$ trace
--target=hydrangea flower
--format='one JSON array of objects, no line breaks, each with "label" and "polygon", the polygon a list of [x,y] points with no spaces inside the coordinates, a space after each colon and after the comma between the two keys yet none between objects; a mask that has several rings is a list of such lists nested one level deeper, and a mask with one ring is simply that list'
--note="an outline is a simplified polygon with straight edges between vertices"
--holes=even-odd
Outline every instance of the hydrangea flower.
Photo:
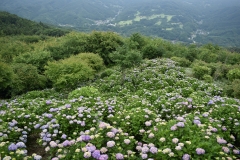
[{"label": "hydrangea flower", "polygon": [[113,132],[107,132],[107,136],[110,138],[113,138],[115,135],[115,133]]},{"label": "hydrangea flower", "polygon": [[143,154],[141,155],[142,159],[147,159],[148,157],[148,155],[147,154]]},{"label": "hydrangea flower", "polygon": [[16,148],[18,148],[16,144],[12,143],[8,146],[8,150],[10,151],[14,151],[18,149]]},{"label": "hydrangea flower", "polygon": [[123,160],[124,158],[123,154],[119,153],[118,152],[115,156],[116,159],[119,160]]},{"label": "hydrangea flower", "polygon": [[145,153],[149,152],[149,148],[147,146],[143,146],[141,150],[143,152],[141,153]]},{"label": "hydrangea flower", "polygon": [[87,151],[89,152],[85,152],[84,154],[84,158],[90,158],[91,156],[91,152]]},{"label": "hydrangea flower", "polygon": [[16,144],[17,148],[26,148],[26,147],[25,143],[21,142],[19,142]]},{"label": "hydrangea flower", "polygon": [[205,154],[205,150],[201,148],[197,148],[196,151],[196,152],[198,155]]},{"label": "hydrangea flower", "polygon": [[111,148],[112,147],[116,144],[115,143],[114,141],[108,141],[107,143],[107,147]]},{"label": "hydrangea flower", "polygon": [[124,143],[126,144],[130,144],[128,143],[132,142],[128,139],[124,139]]},{"label": "hydrangea flower", "polygon": [[179,122],[175,125],[178,127],[184,127],[185,126],[184,122]]},{"label": "hydrangea flower", "polygon": [[182,158],[182,160],[190,160],[190,155],[188,154],[184,154]]},{"label": "hydrangea flower", "polygon": [[108,155],[107,154],[104,154],[100,155],[100,156],[98,160],[108,160]]},{"label": "hydrangea flower", "polygon": [[175,125],[174,125],[170,128],[172,130],[170,131],[174,131],[177,130],[177,126]]},{"label": "hydrangea flower", "polygon": [[179,140],[178,138],[173,138],[172,141],[173,143],[177,144]]},{"label": "hydrangea flower", "polygon": [[51,141],[50,144],[51,147],[54,148],[58,146],[58,145],[55,141]]},{"label": "hydrangea flower", "polygon": [[152,154],[156,154],[158,151],[159,150],[155,147],[152,147],[151,146],[150,151]]},{"label": "hydrangea flower", "polygon": [[92,157],[96,159],[99,159],[100,155],[101,157],[100,150],[94,150],[92,154]]}]

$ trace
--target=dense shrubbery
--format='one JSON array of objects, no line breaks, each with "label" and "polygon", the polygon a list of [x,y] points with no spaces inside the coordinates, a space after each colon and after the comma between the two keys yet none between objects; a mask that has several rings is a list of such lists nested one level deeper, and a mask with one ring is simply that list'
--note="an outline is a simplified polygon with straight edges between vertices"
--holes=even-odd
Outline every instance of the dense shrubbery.
[{"label": "dense shrubbery", "polygon": [[[88,57],[84,52],[81,56],[81,54],[72,56],[66,59],[57,61],[49,62],[48,63],[45,67],[45,74],[50,81],[52,81],[54,87],[58,88],[56,89],[73,88],[83,84],[87,81],[94,78],[94,76],[97,70],[96,71],[96,67],[98,67],[97,69],[100,69],[104,67],[102,59],[98,55],[89,53]],[[100,60],[98,62],[94,61],[96,60]]]},{"label": "dense shrubbery", "polygon": [[37,67],[38,71],[42,73],[44,71],[44,67],[47,63],[47,62],[52,60],[51,53],[46,51],[34,51],[32,52],[28,52],[21,54],[18,56],[14,58],[14,63],[20,63],[31,64],[36,67]]},{"label": "dense shrubbery", "polygon": [[39,74],[37,69],[38,68],[30,64],[20,63],[14,63],[12,67],[13,69],[14,75],[12,81],[10,93],[13,95],[16,95],[28,92],[29,91],[46,88],[46,86],[47,80],[45,76]]},{"label": "dense shrubbery", "polygon": [[100,96],[100,93],[97,88],[95,88],[91,86],[88,86],[84,87],[78,88],[69,93],[68,97],[69,99],[73,99],[76,98],[76,99],[80,97],[95,97]]},{"label": "dense shrubbery", "polygon": [[[87,61],[89,67],[96,71],[100,71],[103,67],[98,58],[96,58],[95,54],[100,56],[107,67],[109,67],[120,64],[122,72],[126,68],[130,68],[140,63],[142,59],[152,59],[160,57],[166,57],[178,62],[178,65],[185,67],[190,67],[188,70],[190,74],[202,80],[210,82],[213,80],[218,81],[224,81],[229,79],[233,80],[233,70],[239,68],[239,62],[240,58],[239,54],[230,52],[218,46],[209,44],[204,46],[198,47],[194,45],[186,46],[179,44],[173,44],[158,38],[152,38],[143,36],[137,33],[133,34],[129,37],[122,37],[113,32],[103,32],[96,31],[89,33],[82,33],[72,32],[62,37],[54,38],[43,36],[17,36],[14,40],[14,37],[4,37],[0,38],[1,47],[0,52],[1,61],[6,63],[9,66],[14,66],[14,64],[19,63],[31,64],[37,68],[40,77],[44,77],[47,72],[45,67],[48,61],[59,61],[63,61],[70,57],[84,52],[80,56],[81,61]],[[62,85],[68,83],[73,77],[77,82],[78,76],[69,74],[71,70],[65,78],[58,80]],[[56,82],[52,83],[47,83],[46,87],[56,87]],[[112,74],[107,71],[102,73],[102,77]],[[6,88],[7,92],[10,93],[12,88]],[[74,81],[74,84],[68,84],[72,87],[76,85]],[[18,93],[23,93],[27,90],[23,90]],[[236,75],[234,79],[239,78],[235,73],[234,75]],[[125,77],[123,72],[122,79]],[[50,79],[52,82],[57,80]],[[230,82],[226,85],[232,85]],[[230,69],[232,74],[230,77]],[[89,79],[88,77],[84,81]],[[63,86],[59,88],[64,88]]]}]

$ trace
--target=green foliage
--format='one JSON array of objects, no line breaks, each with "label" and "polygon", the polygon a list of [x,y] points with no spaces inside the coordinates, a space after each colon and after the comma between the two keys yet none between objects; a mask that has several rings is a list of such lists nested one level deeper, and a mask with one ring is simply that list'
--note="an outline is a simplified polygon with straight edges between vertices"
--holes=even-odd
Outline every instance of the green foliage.
[{"label": "green foliage", "polygon": [[31,51],[32,50],[30,46],[27,44],[23,42],[18,40],[18,37],[0,37],[0,46],[1,44],[0,51],[0,57],[1,57],[0,61],[8,63],[10,63],[12,62],[14,57],[25,52]]},{"label": "green foliage", "polygon": [[44,89],[46,86],[46,84],[47,80],[45,76],[39,74],[37,69],[38,68],[30,64],[18,63],[14,63],[12,66],[14,72],[14,76],[12,80],[11,91],[10,91],[12,95],[16,95],[28,92],[29,91],[40,89]]},{"label": "green foliage", "polygon": [[84,87],[78,88],[69,93],[68,98],[70,99],[79,98],[80,96],[87,97],[95,97],[100,95],[100,93],[97,88],[96,88],[92,86],[88,86]]},{"label": "green foliage", "polygon": [[209,75],[211,73],[211,69],[206,66],[196,65],[194,65],[193,70],[193,74],[195,78],[202,79],[204,78],[204,75]]},{"label": "green foliage", "polygon": [[88,80],[93,78],[95,73],[93,69],[87,63],[80,59],[75,56],[70,56],[72,57],[63,60],[50,62],[45,66],[45,75],[53,82],[53,86],[57,88],[57,89],[72,88],[73,88],[83,83]]},{"label": "green foliage", "polygon": [[40,41],[48,39],[47,38],[47,36],[42,36],[44,35],[40,36],[36,35],[26,36],[21,35],[19,39],[20,40],[28,44],[31,43],[36,43]]},{"label": "green foliage", "polygon": [[217,58],[218,58],[217,54],[212,52],[213,51],[203,48],[205,49],[201,49],[201,51],[198,56],[199,59],[203,61],[208,63],[213,62],[217,62]]},{"label": "green foliage", "polygon": [[240,99],[240,79],[234,79],[232,83],[233,95],[234,97]]},{"label": "green foliage", "polygon": [[75,58],[79,58],[81,60],[85,62],[93,69],[98,72],[99,71],[103,69],[104,67],[103,59],[97,54],[91,53],[81,53],[76,56],[75,57]]},{"label": "green foliage", "polygon": [[126,46],[124,46],[120,48],[116,51],[110,54],[110,56],[113,62],[114,62],[120,66],[122,70],[125,70],[126,68],[130,68],[136,65],[139,65],[142,61],[142,55],[139,51],[135,50],[131,50]]},{"label": "green foliage", "polygon": [[240,69],[238,68],[234,68],[236,69],[231,69],[227,74],[227,78],[231,81],[235,80],[236,79],[240,79]]},{"label": "green foliage", "polygon": [[188,51],[186,52],[184,56],[185,56],[185,58],[192,62],[197,58],[197,56],[199,53],[200,52],[198,48],[194,45],[190,45],[188,48]]},{"label": "green foliage", "polygon": [[105,65],[113,64],[109,56],[109,54],[115,51],[119,46],[123,44],[123,41],[121,37],[117,34],[113,32],[102,32],[94,31],[90,33],[90,34],[87,38],[87,43],[85,48],[86,52],[90,52],[99,54],[102,58],[104,62]]},{"label": "green foliage", "polygon": [[100,77],[102,78],[107,77],[114,73],[115,71],[112,69],[108,68],[106,69],[101,73]]},{"label": "green foliage", "polygon": [[47,62],[52,60],[51,53],[47,51],[34,51],[30,52],[26,52],[14,58],[14,63],[20,63],[31,64],[36,67],[38,68],[39,72],[43,73],[42,72],[44,71],[44,67],[47,63]]},{"label": "green foliage", "polygon": [[[8,88],[9,88],[12,82],[13,78],[13,71],[11,67],[7,64],[2,62],[0,62],[0,92],[2,93]],[[4,96],[3,94],[2,96]]]},{"label": "green foliage", "polygon": [[188,59],[179,57],[172,57],[171,59],[174,61],[178,62],[178,64],[182,67],[188,67],[192,64],[191,63]]},{"label": "green foliage", "polygon": [[213,81],[213,80],[212,76],[206,74],[203,76],[203,80],[208,83],[212,83]]},{"label": "green foliage", "polygon": [[144,58],[151,59],[162,57],[162,55],[163,55],[165,51],[163,47],[162,46],[158,46],[154,44],[150,44],[152,43],[146,45],[142,48],[143,58],[146,59]]},{"label": "green foliage", "polygon": [[58,95],[59,93],[52,89],[46,89],[42,90],[38,90],[30,91],[20,97],[24,98],[22,99],[30,99],[45,98],[50,98]]},{"label": "green foliage", "polygon": [[147,43],[145,39],[145,37],[144,37],[139,33],[133,33],[130,37],[129,39],[130,41],[131,42],[135,45],[131,46],[131,49],[136,49],[141,50]]}]

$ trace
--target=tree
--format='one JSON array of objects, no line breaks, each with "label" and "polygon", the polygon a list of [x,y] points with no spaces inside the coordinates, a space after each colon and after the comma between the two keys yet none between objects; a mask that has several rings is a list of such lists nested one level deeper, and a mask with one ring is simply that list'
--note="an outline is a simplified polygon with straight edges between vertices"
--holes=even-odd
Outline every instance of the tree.
[{"label": "tree", "polygon": [[3,62],[0,62],[0,94],[1,92],[0,96],[3,92],[3,95],[1,95],[5,97],[7,92],[7,90],[10,86],[12,82],[13,75],[13,71],[11,67],[7,64]]},{"label": "tree", "polygon": [[63,60],[48,62],[47,66],[45,66],[45,74],[53,84],[53,86],[57,89],[72,89],[91,79],[93,79],[96,72],[91,66],[94,63],[91,63],[86,60],[79,58],[77,54]]},{"label": "tree", "polygon": [[12,80],[11,89],[11,93],[12,95],[16,95],[28,92],[29,91],[40,89],[43,89],[47,86],[46,85],[47,80],[45,76],[38,74],[38,72],[37,67],[34,66],[30,64],[18,63],[16,63],[12,65],[12,66],[14,73],[13,82]]},{"label": "tree", "polygon": [[140,64],[142,61],[143,60],[142,55],[140,52],[140,51],[129,49],[130,48],[126,45],[122,46],[124,47],[121,47],[116,51],[110,54],[111,60],[116,63],[116,64],[120,66],[122,73],[122,84],[124,83],[125,77],[125,70],[128,68],[130,68]]},{"label": "tree", "polygon": [[87,43],[85,48],[86,48],[85,52],[90,52],[99,54],[102,58],[104,62],[105,65],[108,65],[112,63],[111,58],[110,60],[109,54],[117,50],[117,48],[121,46],[123,43],[122,37],[113,32],[103,32],[93,31],[87,38]]}]

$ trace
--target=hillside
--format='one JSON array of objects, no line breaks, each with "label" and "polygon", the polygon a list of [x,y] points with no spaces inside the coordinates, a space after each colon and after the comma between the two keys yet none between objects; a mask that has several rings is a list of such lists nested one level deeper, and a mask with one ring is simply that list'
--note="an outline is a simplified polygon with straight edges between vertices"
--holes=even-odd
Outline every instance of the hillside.
[{"label": "hillside", "polygon": [[[240,107],[240,54],[233,51],[229,51],[217,45],[209,44],[200,46],[192,45],[175,44],[157,37],[145,36],[139,33],[134,33],[127,37],[111,31],[93,31],[89,33],[72,31],[68,33],[64,32],[62,36],[46,36],[43,31],[55,29],[40,23],[33,22],[8,13],[3,12],[2,21],[4,25],[0,39],[0,144],[1,158],[6,159],[26,160],[93,159],[116,159],[120,160],[127,159],[131,160],[144,159],[237,159],[240,154],[240,120],[239,115]],[[131,17],[133,23],[144,20],[157,20],[166,23],[177,17],[170,14],[152,14],[154,10],[144,13],[134,10],[138,13]],[[16,32],[5,33],[5,27]]]},{"label": "hillside", "polygon": [[4,10],[32,20],[75,29],[79,31],[84,31],[88,32],[93,30],[110,31],[114,31],[126,36],[128,36],[135,32],[139,32],[148,36],[159,37],[176,42],[177,41],[188,43],[196,43],[201,44],[212,43],[229,47],[236,47],[240,46],[240,36],[239,29],[240,21],[238,17],[240,17],[240,2],[236,0],[232,0],[227,2],[223,0],[218,1],[214,0],[207,1],[187,0],[165,0],[161,1],[155,0],[146,1],[148,0],[130,1],[124,0],[118,1],[102,0],[84,1],[73,0],[69,1],[61,0],[57,1],[53,0],[37,0],[33,2],[29,0],[18,1],[16,0],[11,1],[3,0],[0,3],[0,10]]},{"label": "hillside", "polygon": [[102,159],[107,160],[115,159],[120,160],[129,159],[133,160],[144,159],[182,159],[186,160],[195,159],[222,159],[229,158],[234,159],[239,158],[240,152],[240,138],[239,99],[224,97],[222,90],[218,85],[203,82],[191,77],[186,76],[184,72],[184,68],[179,67],[175,62],[169,59],[153,59],[151,60],[146,60],[140,65],[126,71],[126,78],[123,86],[121,80],[122,74],[118,67],[112,68],[112,72],[107,76],[100,78],[95,82],[72,91],[65,95],[56,92],[52,89],[40,91],[33,91],[12,100],[0,100],[1,114],[0,125],[1,123],[1,142],[0,148],[3,159],[11,158],[24,159],[40,159],[44,160],[51,159]]},{"label": "hillside", "polygon": [[16,15],[5,12],[0,11],[0,25],[1,27],[0,32],[0,36],[19,35],[38,35],[57,36],[61,36],[67,33],[67,31],[59,28],[47,25],[41,22],[40,23],[34,22],[30,20],[22,18]]}]

